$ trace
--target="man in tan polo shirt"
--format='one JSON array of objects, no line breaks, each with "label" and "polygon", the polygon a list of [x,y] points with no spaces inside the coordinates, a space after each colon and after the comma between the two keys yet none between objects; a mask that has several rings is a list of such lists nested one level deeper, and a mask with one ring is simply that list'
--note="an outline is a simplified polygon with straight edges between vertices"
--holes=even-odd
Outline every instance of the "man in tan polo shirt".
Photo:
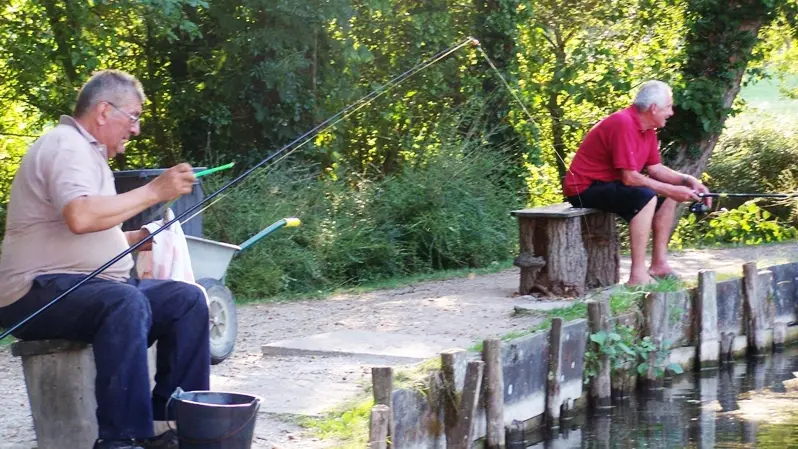
[{"label": "man in tan polo shirt", "polygon": [[[123,232],[120,224],[148,208],[191,192],[195,177],[189,164],[176,165],[143,187],[121,194],[116,193],[113,174],[106,160],[124,151],[129,136],[140,134],[139,121],[145,97],[140,83],[129,74],[111,70],[96,73],[79,92],[73,117],[62,116],[57,126],[39,138],[25,154],[11,187],[5,236],[0,257],[0,327],[8,328],[22,321],[105,263],[147,236],[146,230]],[[129,279],[133,258],[128,255],[14,332],[15,337],[29,340],[58,338],[92,343],[95,357],[98,436],[94,449],[177,448],[177,436],[170,432],[154,437],[154,421],[174,419],[164,413],[168,398],[177,387],[187,390],[209,390],[210,358],[208,312],[204,293],[194,285],[174,281]],[[150,394],[146,349],[157,340],[156,386]]]}]

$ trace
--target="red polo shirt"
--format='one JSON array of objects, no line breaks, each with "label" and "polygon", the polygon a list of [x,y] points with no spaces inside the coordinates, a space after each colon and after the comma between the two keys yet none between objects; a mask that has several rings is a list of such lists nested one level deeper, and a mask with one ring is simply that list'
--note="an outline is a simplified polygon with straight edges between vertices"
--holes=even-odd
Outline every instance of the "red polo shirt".
[{"label": "red polo shirt", "polygon": [[647,166],[659,164],[661,160],[659,152],[656,130],[652,129],[643,131],[638,114],[634,106],[615,112],[598,123],[590,130],[580,145],[565,176],[564,189],[565,196],[575,196],[588,188],[593,181],[602,181],[606,182],[621,180],[621,169],[640,171]]}]

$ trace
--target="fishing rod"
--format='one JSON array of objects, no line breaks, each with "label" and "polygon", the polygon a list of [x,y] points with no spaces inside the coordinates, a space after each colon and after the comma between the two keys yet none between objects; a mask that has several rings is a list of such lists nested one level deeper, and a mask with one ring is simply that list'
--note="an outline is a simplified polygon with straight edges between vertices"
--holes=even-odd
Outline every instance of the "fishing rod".
[{"label": "fishing rod", "polygon": [[403,81],[468,44],[479,46],[479,41],[470,36],[459,43],[440,52],[390,80],[384,85],[376,89],[352,103],[259,162],[220,188],[160,227],[138,242],[122,252],[90,273],[73,286],[18,323],[4,331],[0,336],[0,341],[57,303],[75,290],[142,246],[161,232],[215,198],[228,189],[236,185],[256,171],[307,138],[326,127],[332,126],[338,118],[343,116],[353,109],[361,107],[363,103],[369,103],[381,95],[389,88]]},{"label": "fishing rod", "polygon": [[[704,198],[771,198],[786,199],[798,197],[798,193],[794,193],[790,194],[786,193],[699,193],[698,196],[703,199]],[[711,209],[704,202],[700,200],[698,201],[694,201],[689,207],[690,212],[698,214],[708,213]]]}]

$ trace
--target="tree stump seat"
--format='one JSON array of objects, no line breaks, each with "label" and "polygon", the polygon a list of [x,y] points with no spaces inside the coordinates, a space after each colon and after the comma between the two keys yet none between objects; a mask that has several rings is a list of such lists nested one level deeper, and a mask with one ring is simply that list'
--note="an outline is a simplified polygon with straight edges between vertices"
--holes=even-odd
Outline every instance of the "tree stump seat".
[{"label": "tree stump seat", "polygon": [[546,296],[563,296],[570,297],[583,295],[587,289],[613,285],[619,283],[620,242],[614,214],[588,208],[576,208],[565,202],[547,206],[512,211],[511,215],[518,218],[520,253],[513,263],[521,268],[519,295],[536,294]]},{"label": "tree stump seat", "polygon": [[[12,344],[12,355],[21,358],[26,386],[37,442],[37,449],[91,448],[98,435],[96,412],[95,383],[96,371],[93,351],[90,344],[65,340],[43,340],[19,341]],[[155,344],[148,351],[151,387],[153,383],[155,360]]]}]

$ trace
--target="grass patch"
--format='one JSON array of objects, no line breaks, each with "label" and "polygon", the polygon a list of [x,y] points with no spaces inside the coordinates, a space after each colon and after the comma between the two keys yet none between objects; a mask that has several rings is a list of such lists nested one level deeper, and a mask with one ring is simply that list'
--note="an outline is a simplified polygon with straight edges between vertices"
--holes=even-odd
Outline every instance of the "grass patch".
[{"label": "grass patch", "polygon": [[427,391],[429,386],[429,379],[432,374],[441,370],[441,361],[440,356],[423,361],[408,368],[396,370],[394,376],[394,388],[409,389],[418,391],[423,393]]},{"label": "grass patch", "polygon": [[[628,287],[624,285],[617,286],[610,294],[609,299],[611,314],[616,316],[640,309],[642,299],[650,292],[666,292],[677,291],[685,288],[685,283],[672,277],[667,279],[661,279],[654,283],[644,287]],[[587,318],[587,305],[585,301],[602,293],[600,292],[580,300],[566,307],[548,310],[532,311],[516,311],[515,315],[528,315],[539,316],[543,318],[540,322],[528,329],[512,331],[502,336],[501,340],[506,341],[518,338],[541,331],[549,329],[554,318],[562,318],[565,323],[576,319]],[[482,351],[483,343],[481,340],[470,347],[468,351]]]},{"label": "grass patch", "polygon": [[334,411],[321,418],[299,418],[299,425],[309,430],[312,435],[323,440],[333,440],[337,442],[336,448],[345,449],[361,449],[368,444],[369,423],[371,410],[374,405],[373,398],[362,398],[347,406],[342,406],[340,410]]},{"label": "grass patch", "polygon": [[[336,448],[343,449],[360,449],[367,446],[371,410],[374,405],[370,382],[366,387],[367,396],[363,396],[339,407],[319,418],[300,418],[297,422],[314,436],[323,440],[337,441]],[[430,375],[441,369],[441,363],[440,358],[432,358],[408,367],[395,370],[394,377],[394,388],[412,389],[424,394],[428,391]]]}]

